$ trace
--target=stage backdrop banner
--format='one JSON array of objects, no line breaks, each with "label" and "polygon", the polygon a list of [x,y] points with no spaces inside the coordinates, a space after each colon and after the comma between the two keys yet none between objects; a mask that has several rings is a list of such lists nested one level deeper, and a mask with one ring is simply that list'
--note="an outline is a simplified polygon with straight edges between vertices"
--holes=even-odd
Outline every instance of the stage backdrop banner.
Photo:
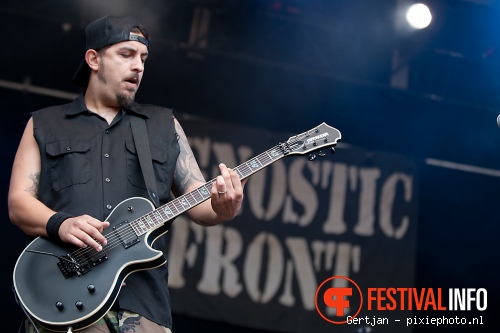
[{"label": "stage backdrop banner", "polygon": [[[358,332],[368,325],[337,325],[326,321],[318,313],[315,304],[316,290],[323,281],[333,276],[345,276],[356,282],[364,294],[368,288],[414,287],[417,210],[416,168],[411,161],[399,155],[368,151],[341,142],[332,156],[327,149],[326,156],[309,161],[307,156],[295,155],[278,160],[252,176],[246,186],[243,207],[240,215],[233,220],[214,227],[202,227],[181,216],[175,220],[167,236],[169,241],[166,255],[168,260],[173,312],[253,328],[285,332]],[[219,172],[218,164],[222,162],[231,168],[239,165],[299,133],[277,133],[224,123],[201,120],[183,120],[182,124],[198,162],[207,180],[214,179]],[[358,317],[387,317],[390,323],[383,328],[383,332],[410,332],[411,328],[394,324],[395,319],[405,320],[400,312],[367,310],[366,301]],[[331,285],[335,287],[347,286],[347,280],[333,279]],[[345,314],[353,314],[357,309],[347,309]],[[344,140],[348,141],[349,133],[343,133]],[[329,311],[323,304],[321,311]]]}]

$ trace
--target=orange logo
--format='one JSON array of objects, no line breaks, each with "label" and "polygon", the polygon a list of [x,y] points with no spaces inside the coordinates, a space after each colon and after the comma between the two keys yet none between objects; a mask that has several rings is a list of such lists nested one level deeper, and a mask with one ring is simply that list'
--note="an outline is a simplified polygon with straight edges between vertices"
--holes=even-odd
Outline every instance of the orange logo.
[{"label": "orange logo", "polygon": [[[327,321],[334,324],[343,324],[347,323],[347,317],[354,318],[358,315],[362,308],[363,298],[361,290],[357,284],[352,280],[343,276],[333,276],[322,282],[316,291],[315,300],[316,309],[322,318]],[[332,281],[332,285],[335,279],[340,279],[337,281],[339,285],[351,285],[351,287],[332,287],[326,286],[327,282]],[[358,309],[353,315],[352,313],[352,308]]]}]

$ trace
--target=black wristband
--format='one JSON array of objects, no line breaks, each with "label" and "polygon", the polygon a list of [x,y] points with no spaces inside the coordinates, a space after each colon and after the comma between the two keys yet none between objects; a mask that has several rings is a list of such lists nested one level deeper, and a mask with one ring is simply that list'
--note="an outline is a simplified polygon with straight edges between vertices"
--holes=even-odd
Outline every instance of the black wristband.
[{"label": "black wristband", "polygon": [[63,222],[67,219],[73,217],[73,216],[64,212],[57,212],[49,218],[49,219],[46,226],[46,231],[50,239],[56,240],[60,241],[61,240],[58,233],[60,227]]}]

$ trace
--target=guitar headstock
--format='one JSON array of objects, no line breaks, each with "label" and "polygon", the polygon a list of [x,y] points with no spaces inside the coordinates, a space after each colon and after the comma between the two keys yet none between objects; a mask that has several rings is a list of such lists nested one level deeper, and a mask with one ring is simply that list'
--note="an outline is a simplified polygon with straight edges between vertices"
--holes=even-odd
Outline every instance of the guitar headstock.
[{"label": "guitar headstock", "polygon": [[282,149],[286,155],[294,154],[298,154],[302,155],[309,154],[309,160],[313,160],[317,155],[313,152],[319,151],[318,155],[322,156],[326,155],[320,149],[330,148],[333,154],[335,152],[334,147],[341,138],[341,132],[335,128],[332,127],[323,122],[320,126],[315,127],[308,131],[291,137],[286,142],[281,144]]}]

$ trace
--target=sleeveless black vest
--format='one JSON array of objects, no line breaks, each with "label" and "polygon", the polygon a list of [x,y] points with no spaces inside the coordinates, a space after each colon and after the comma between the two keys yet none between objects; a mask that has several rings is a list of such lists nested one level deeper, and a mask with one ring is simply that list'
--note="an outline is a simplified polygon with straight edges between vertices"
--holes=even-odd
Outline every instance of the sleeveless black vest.
[{"label": "sleeveless black vest", "polygon": [[[143,197],[149,199],[134,143],[130,126],[130,117],[143,117],[146,121],[157,190],[162,205],[168,201],[178,155],[180,150],[175,129],[172,110],[160,107],[135,103],[128,109],[121,111],[110,125],[101,117],[87,110],[81,95],[70,104],[51,107],[32,113],[34,128],[34,135],[40,149],[41,163],[41,170],[38,194],[39,200],[53,210],[66,212],[76,216],[85,213],[103,221],[118,203],[130,197]],[[172,328],[170,300],[167,285],[168,272],[165,264],[159,268],[136,272],[127,277],[118,297],[118,306],[139,314],[166,327]],[[154,242],[154,249],[165,251],[165,237],[161,237]]]}]

